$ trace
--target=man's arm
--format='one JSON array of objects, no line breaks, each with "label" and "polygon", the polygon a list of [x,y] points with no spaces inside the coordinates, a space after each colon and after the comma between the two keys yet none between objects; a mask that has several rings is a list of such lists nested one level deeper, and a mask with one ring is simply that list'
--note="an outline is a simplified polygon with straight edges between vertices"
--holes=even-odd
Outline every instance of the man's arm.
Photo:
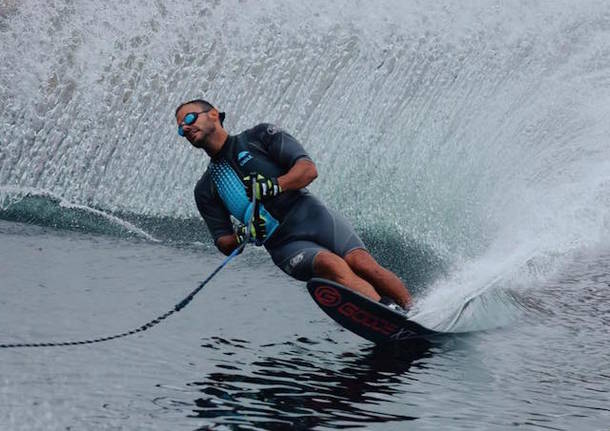
[{"label": "man's arm", "polygon": [[315,164],[310,159],[300,159],[294,164],[286,174],[277,178],[278,183],[282,190],[282,191],[297,190],[306,187],[317,178],[318,174]]},{"label": "man's arm", "polygon": [[233,237],[235,243],[237,243],[230,218],[230,214],[217,194],[213,191],[211,179],[207,171],[196,185],[194,192],[195,199],[199,212],[204,220],[214,240],[216,247],[222,252],[227,255],[231,253],[236,246],[232,247],[229,240]]}]

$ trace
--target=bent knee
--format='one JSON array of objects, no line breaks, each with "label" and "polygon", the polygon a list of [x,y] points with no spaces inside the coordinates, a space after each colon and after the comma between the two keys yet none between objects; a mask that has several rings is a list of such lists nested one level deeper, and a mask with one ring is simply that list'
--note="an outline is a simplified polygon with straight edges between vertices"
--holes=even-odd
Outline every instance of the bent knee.
[{"label": "bent knee", "polygon": [[373,271],[382,270],[381,266],[377,262],[366,250],[362,249],[355,249],[347,254],[345,257],[345,260],[351,269],[355,272],[360,273],[364,273]]},{"label": "bent knee", "polygon": [[349,270],[347,263],[339,256],[331,252],[325,251],[320,251],[315,257],[313,265],[315,275],[325,276],[342,272]]},{"label": "bent knee", "polygon": [[314,263],[314,269],[318,269],[323,270],[334,268],[340,265],[345,263],[342,258],[335,254],[331,252],[327,251],[321,251],[315,256]]}]

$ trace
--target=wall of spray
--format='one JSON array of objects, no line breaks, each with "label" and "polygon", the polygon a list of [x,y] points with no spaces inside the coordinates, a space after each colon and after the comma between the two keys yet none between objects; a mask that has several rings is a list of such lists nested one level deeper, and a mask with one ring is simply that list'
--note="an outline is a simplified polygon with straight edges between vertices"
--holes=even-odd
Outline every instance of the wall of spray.
[{"label": "wall of spray", "polygon": [[197,217],[191,189],[207,164],[207,158],[177,137],[172,113],[179,102],[203,96],[227,112],[226,127],[234,133],[263,121],[276,123],[300,139],[318,165],[321,176],[310,189],[352,219],[360,232],[380,249],[413,246],[429,251],[451,268],[444,284],[483,286],[502,274],[512,278],[530,264],[539,269],[573,249],[608,241],[610,195],[610,122],[610,7],[604,1],[555,1],[534,4],[444,1],[433,5],[417,1],[352,2],[214,1],[170,4],[155,0],[148,8],[129,0],[112,6],[92,1],[57,0],[43,3],[3,1],[0,8],[0,191],[4,209],[26,194],[48,193],[70,203],[108,211],[177,219]]}]

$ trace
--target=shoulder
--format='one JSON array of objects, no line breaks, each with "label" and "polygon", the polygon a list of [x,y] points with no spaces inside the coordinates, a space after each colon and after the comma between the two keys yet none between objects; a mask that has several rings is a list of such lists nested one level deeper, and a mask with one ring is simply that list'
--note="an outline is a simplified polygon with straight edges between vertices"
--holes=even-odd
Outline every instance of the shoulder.
[{"label": "shoulder", "polygon": [[270,123],[261,123],[249,129],[244,132],[249,138],[266,139],[273,137],[275,135],[282,133],[283,131],[280,127],[274,124]]}]

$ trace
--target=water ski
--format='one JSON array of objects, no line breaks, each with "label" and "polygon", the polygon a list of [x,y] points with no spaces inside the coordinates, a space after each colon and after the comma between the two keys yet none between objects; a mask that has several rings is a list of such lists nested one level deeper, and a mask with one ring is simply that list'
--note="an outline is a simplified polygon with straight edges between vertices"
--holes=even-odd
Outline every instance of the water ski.
[{"label": "water ski", "polygon": [[312,278],[307,284],[308,291],[319,307],[333,319],[345,328],[362,337],[377,344],[393,343],[439,335],[440,333],[424,327],[417,323],[408,319],[407,315],[371,300],[360,294],[335,282],[320,278]]}]

